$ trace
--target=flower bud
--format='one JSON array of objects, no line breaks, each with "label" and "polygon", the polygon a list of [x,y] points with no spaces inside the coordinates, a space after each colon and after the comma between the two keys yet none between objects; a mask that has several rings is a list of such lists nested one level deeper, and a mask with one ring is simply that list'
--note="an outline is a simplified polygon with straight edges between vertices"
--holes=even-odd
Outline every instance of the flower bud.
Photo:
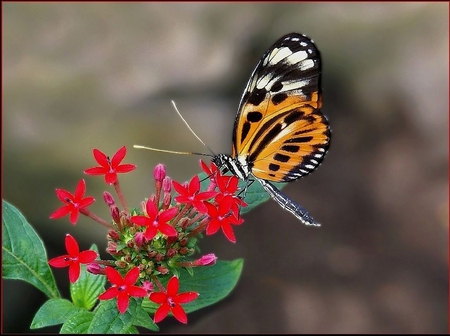
[{"label": "flower bud", "polygon": [[215,256],[216,255],[212,253],[203,256],[195,262],[198,262],[199,266],[211,266],[215,264],[217,260],[217,257]]},{"label": "flower bud", "polygon": [[108,238],[114,241],[118,241],[120,238],[120,236],[118,232],[114,230],[109,230],[108,233]]},{"label": "flower bud", "polygon": [[171,248],[167,251],[166,255],[168,258],[172,258],[177,254],[177,250],[173,248]]},{"label": "flower bud", "polygon": [[164,275],[165,274],[169,273],[169,269],[168,271],[167,267],[163,266],[158,266],[157,269],[157,271]]},{"label": "flower bud", "polygon": [[143,288],[149,293],[153,291],[154,289],[153,283],[147,280],[142,283],[142,288]]},{"label": "flower bud", "polygon": [[172,184],[172,179],[168,176],[166,176],[163,181],[162,187],[164,192],[166,193],[170,193],[171,192]]},{"label": "flower bud", "polygon": [[103,198],[105,202],[108,206],[112,206],[115,205],[115,201],[113,197],[109,192],[105,191],[103,194]]},{"label": "flower bud", "polygon": [[137,247],[141,247],[145,244],[146,240],[144,234],[144,232],[137,232],[134,236],[134,241]]},{"label": "flower bud", "polygon": [[95,275],[104,275],[105,273],[105,269],[101,267],[98,263],[94,262],[87,264],[87,271]]},{"label": "flower bud", "polygon": [[155,181],[157,181],[162,182],[166,176],[166,169],[164,165],[162,164],[157,164],[154,170],[154,177]]},{"label": "flower bud", "polygon": [[111,205],[110,207],[110,211],[112,219],[113,219],[116,224],[121,223],[120,221],[121,219],[119,211],[119,208],[115,205]]}]

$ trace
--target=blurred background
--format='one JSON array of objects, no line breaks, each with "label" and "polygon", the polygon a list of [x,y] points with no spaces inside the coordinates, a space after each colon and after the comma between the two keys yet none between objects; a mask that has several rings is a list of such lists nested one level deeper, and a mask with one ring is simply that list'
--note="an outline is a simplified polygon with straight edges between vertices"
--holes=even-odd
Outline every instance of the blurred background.
[{"label": "blurred background", "polygon": [[[254,67],[267,48],[285,33],[300,32],[314,39],[323,56],[323,111],[333,128],[331,146],[322,166],[310,176],[288,185],[283,191],[304,206],[322,225],[320,229],[305,226],[271,200],[244,216],[245,224],[235,229],[237,244],[230,243],[222,234],[207,237],[200,243],[204,253],[214,252],[221,260],[245,259],[242,278],[231,295],[219,303],[190,315],[187,327],[168,317],[160,326],[163,333],[446,333],[448,329],[448,122],[449,28],[447,3],[412,3],[406,4],[284,3],[3,3],[3,198],[18,208],[42,237],[50,258],[64,254],[64,235],[71,232],[85,249],[95,242],[106,259],[106,229],[83,216],[74,227],[67,218],[51,221],[48,216],[61,205],[55,194],[55,187],[73,191],[80,178],[86,178],[88,194],[97,198],[91,210],[107,219],[110,213],[102,200],[103,190],[114,191],[101,178],[83,175],[83,170],[97,165],[91,153],[95,147],[112,156],[123,144],[129,149],[125,162],[137,164],[138,170],[119,178],[129,205],[136,206],[153,192],[152,170],[157,163],[164,162],[171,177],[184,182],[200,171],[198,157],[157,153],[131,148],[135,144],[182,151],[205,151],[173,110],[170,101],[175,100],[182,114],[198,134],[215,152],[231,153],[231,131],[239,100]],[[34,315],[47,298],[27,282],[3,281],[3,332],[57,332],[60,327],[28,330]],[[61,292],[68,299],[67,269],[53,269]]]}]

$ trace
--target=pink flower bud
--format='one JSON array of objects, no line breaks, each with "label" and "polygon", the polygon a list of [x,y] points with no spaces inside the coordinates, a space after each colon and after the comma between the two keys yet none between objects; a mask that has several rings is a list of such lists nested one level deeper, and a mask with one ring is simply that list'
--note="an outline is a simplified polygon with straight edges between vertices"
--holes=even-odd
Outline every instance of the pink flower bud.
[{"label": "pink flower bud", "polygon": [[196,260],[199,262],[199,266],[211,266],[215,264],[217,260],[217,257],[213,253],[202,256],[200,259]]},{"label": "pink flower bud", "polygon": [[109,192],[105,191],[103,194],[103,198],[106,204],[109,206],[115,205],[115,201],[113,197]]},{"label": "pink flower bud", "polygon": [[104,275],[105,273],[105,269],[101,267],[98,263],[94,262],[87,264],[87,271],[93,274],[98,275]]},{"label": "pink flower bud", "polygon": [[144,232],[137,232],[134,237],[134,240],[137,247],[141,247],[145,244],[146,240],[144,234]]},{"label": "pink flower bud", "polygon": [[120,238],[120,236],[118,232],[114,230],[109,230],[108,232],[108,236],[111,240],[116,241],[118,241]]},{"label": "pink flower bud", "polygon": [[111,205],[110,207],[110,211],[112,219],[113,219],[116,224],[120,224],[120,217],[119,208],[115,205]]},{"label": "pink flower bud", "polygon": [[172,188],[172,179],[168,176],[166,176],[163,181],[162,187],[164,192],[166,193],[170,193]]},{"label": "pink flower bud", "polygon": [[153,283],[147,280],[142,283],[142,288],[143,288],[149,293],[153,291],[154,289]]},{"label": "pink flower bud", "polygon": [[162,182],[166,176],[166,169],[164,165],[163,164],[159,164],[155,167],[154,172],[154,178],[157,182],[158,181]]}]

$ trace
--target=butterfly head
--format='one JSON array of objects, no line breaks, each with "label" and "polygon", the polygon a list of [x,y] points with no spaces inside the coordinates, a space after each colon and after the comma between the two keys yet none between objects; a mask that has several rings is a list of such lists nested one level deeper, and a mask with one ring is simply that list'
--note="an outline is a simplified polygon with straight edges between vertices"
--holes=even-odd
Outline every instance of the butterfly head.
[{"label": "butterfly head", "polygon": [[239,158],[234,158],[228,155],[224,154],[217,154],[212,158],[212,162],[223,172],[225,173],[229,171],[234,175],[243,180],[247,180],[251,173],[250,168],[246,160],[239,160]]}]

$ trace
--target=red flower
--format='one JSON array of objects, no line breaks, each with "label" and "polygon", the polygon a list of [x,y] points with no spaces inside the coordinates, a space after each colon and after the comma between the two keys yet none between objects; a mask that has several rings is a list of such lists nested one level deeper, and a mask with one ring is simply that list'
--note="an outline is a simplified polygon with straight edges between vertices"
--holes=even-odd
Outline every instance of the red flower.
[{"label": "red flower", "polygon": [[184,310],[181,306],[181,304],[190,302],[196,299],[200,295],[195,292],[186,292],[178,294],[179,286],[179,281],[177,277],[173,276],[168,282],[167,286],[167,290],[164,292],[154,292],[150,294],[149,299],[154,302],[162,305],[156,310],[154,318],[154,322],[157,323],[164,319],[168,314],[171,311],[175,318],[182,323],[187,324],[187,316]]},{"label": "red flower", "polygon": [[211,164],[211,169],[201,160],[200,159],[200,164],[202,169],[208,176],[213,184],[216,184],[216,176],[220,176],[220,171],[217,167],[212,161]]},{"label": "red flower", "polygon": [[199,212],[206,213],[208,210],[203,202],[217,195],[218,193],[214,191],[210,191],[204,192],[199,193],[200,189],[200,183],[199,178],[196,174],[190,181],[188,187],[184,187],[184,186],[175,181],[171,181],[174,187],[174,189],[181,195],[174,198],[179,203],[190,204],[196,208]]},{"label": "red flower", "polygon": [[80,210],[87,207],[94,202],[94,198],[89,196],[90,197],[83,198],[86,191],[86,185],[84,179],[79,181],[79,182],[76,188],[74,195],[67,191],[63,189],[56,189],[56,195],[62,202],[67,204],[58,209],[50,215],[50,219],[55,219],[60,218],[70,213],[70,221],[73,225],[77,222],[79,215]]},{"label": "red flower", "polygon": [[106,275],[108,279],[113,285],[98,297],[101,300],[108,300],[117,297],[117,306],[120,313],[123,314],[127,310],[129,303],[129,297],[143,297],[147,295],[147,291],[141,287],[135,286],[136,281],[138,280],[139,274],[139,268],[135,267],[129,271],[123,279],[118,271],[111,267],[107,266],[106,269]]},{"label": "red flower", "polygon": [[158,231],[168,236],[177,236],[178,233],[176,229],[166,222],[170,220],[178,213],[178,209],[174,207],[162,212],[158,214],[158,210],[155,204],[149,198],[146,203],[146,210],[148,217],[140,215],[131,217],[130,220],[134,223],[141,226],[148,226],[144,234],[144,235],[147,240],[150,240],[154,238]]},{"label": "red flower", "polygon": [[47,262],[53,267],[60,268],[69,266],[69,279],[72,284],[77,281],[79,277],[80,273],[80,264],[88,264],[95,260],[98,256],[97,252],[91,250],[79,251],[79,246],[75,239],[69,234],[67,234],[65,240],[65,244],[68,254],[58,257],[52,259]]},{"label": "red flower", "polygon": [[105,175],[105,180],[107,184],[113,184],[117,182],[117,173],[126,173],[130,172],[136,168],[136,166],[132,164],[120,164],[124,158],[126,154],[126,148],[127,147],[123,146],[116,152],[111,160],[103,153],[97,149],[93,149],[93,154],[95,159],[100,165],[100,167],[89,168],[84,171],[85,174],[92,175]]},{"label": "red flower", "polygon": [[242,200],[239,196],[235,195],[238,189],[238,185],[239,179],[235,176],[217,176],[216,181],[217,181],[217,185],[221,193],[216,196],[215,201],[219,204],[225,196],[232,199],[232,203],[230,207],[235,217],[239,217],[239,207],[241,206],[245,207],[248,204]]},{"label": "red flower", "polygon": [[212,220],[208,224],[206,231],[207,236],[215,233],[221,228],[228,240],[232,242],[236,242],[235,236],[231,225],[238,225],[243,223],[243,219],[237,219],[232,213],[231,207],[234,203],[233,199],[229,197],[223,197],[217,208],[213,205],[208,203],[206,205],[208,209],[208,214]]}]

